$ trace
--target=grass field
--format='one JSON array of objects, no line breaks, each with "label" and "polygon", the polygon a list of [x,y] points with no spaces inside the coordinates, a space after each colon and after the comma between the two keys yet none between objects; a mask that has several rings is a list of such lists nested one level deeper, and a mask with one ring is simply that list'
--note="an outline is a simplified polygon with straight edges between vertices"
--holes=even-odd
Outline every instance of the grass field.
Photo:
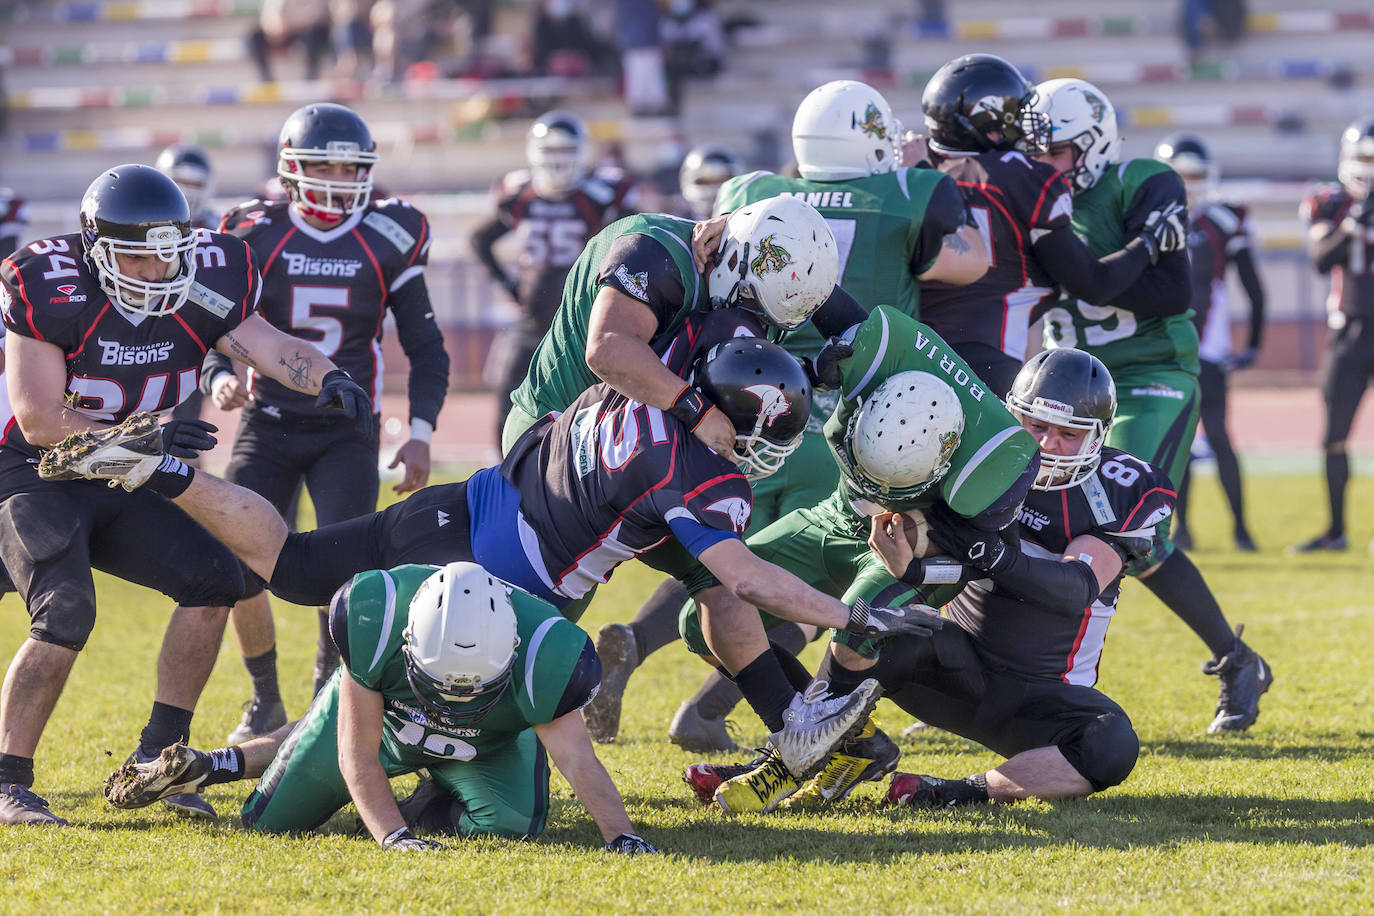
[{"label": "grass field", "polygon": [[[104,806],[101,780],[130,750],[152,699],[153,663],[170,603],[159,595],[101,578],[101,619],[39,749],[37,790],[77,826],[64,830],[0,829],[0,912],[156,911],[425,912],[1044,912],[1374,912],[1374,732],[1370,654],[1374,644],[1371,560],[1362,547],[1374,531],[1374,481],[1359,478],[1352,487],[1355,547],[1346,555],[1284,558],[1282,545],[1314,533],[1325,515],[1316,477],[1268,477],[1251,480],[1252,530],[1264,549],[1258,556],[1227,551],[1215,481],[1201,480],[1195,511],[1196,557],[1229,612],[1277,673],[1258,725],[1242,738],[1206,736],[1217,682],[1198,673],[1206,650],[1138,584],[1128,584],[1107,644],[1101,687],[1130,712],[1143,742],[1139,764],[1125,785],[1083,801],[933,813],[895,812],[876,807],[886,784],[861,788],[851,802],[823,814],[729,818],[697,805],[678,777],[692,757],[665,742],[666,722],[706,669],[676,646],[654,655],[630,682],[621,741],[601,753],[643,834],[667,854],[623,860],[600,852],[599,833],[557,777],[548,832],[538,843],[474,842],[426,857],[383,854],[372,841],[352,838],[354,814],[347,808],[320,834],[291,840],[248,835],[238,825],[237,812],[251,784],[214,787],[206,793],[222,814],[217,824],[181,822],[159,807],[123,813]],[[236,722],[248,682],[229,639],[195,720],[196,744],[215,745]],[[315,629],[313,613],[279,605],[278,622],[283,690],[291,712],[307,705]],[[998,758],[961,739],[940,733],[901,739],[904,769],[958,777],[996,764]],[[600,596],[583,625],[628,619],[657,579],[631,563]],[[0,606],[0,641],[7,658],[27,630],[21,604],[11,595]],[[761,742],[763,728],[746,708],[737,712],[743,740]],[[884,702],[879,712],[895,734],[910,718]]]}]

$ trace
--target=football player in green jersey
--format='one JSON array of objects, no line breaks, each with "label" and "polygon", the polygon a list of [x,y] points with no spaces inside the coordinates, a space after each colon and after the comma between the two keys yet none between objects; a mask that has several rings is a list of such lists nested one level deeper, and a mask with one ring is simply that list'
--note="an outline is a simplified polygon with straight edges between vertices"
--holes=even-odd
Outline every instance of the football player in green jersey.
[{"label": "football player in green jersey", "polygon": [[[853,354],[839,363],[841,401],[825,426],[825,437],[843,473],[834,494],[812,507],[796,510],[745,539],[751,551],[798,576],[814,588],[853,603],[940,606],[959,591],[959,564],[950,560],[924,559],[922,569],[897,582],[869,546],[870,517],[942,504],[980,531],[997,532],[1013,522],[1038,470],[1037,444],[951,348],[928,327],[888,306],[880,306],[852,334]],[[754,766],[715,771],[714,788],[716,802],[729,810],[771,810],[800,787],[771,757]],[[897,764],[896,746],[869,722],[859,736],[842,744],[834,757],[853,771],[844,781],[826,768],[802,797],[814,797],[824,785],[826,801],[846,794],[860,781],[878,779]],[[716,589],[697,593],[682,615],[682,633],[689,650],[713,662],[719,642],[703,624],[739,599]],[[701,795],[711,796],[699,783],[700,766],[689,768],[686,778]],[[762,629],[772,630],[780,621],[761,613]],[[873,654],[877,646],[868,641],[858,651]]]},{"label": "football player in green jersey", "polygon": [[[1106,444],[1143,458],[1177,482],[1182,479],[1198,417],[1198,336],[1189,306],[1191,273],[1186,251],[1170,242],[1156,265],[1113,302],[1100,304],[1065,298],[1045,313],[1045,347],[1078,347],[1101,359],[1115,379],[1119,398],[1116,419]],[[1164,163],[1146,157],[1121,161],[1115,111],[1106,95],[1096,87],[1079,79],[1055,79],[1037,85],[1036,109],[1051,119],[1050,151],[1041,158],[1063,172],[1074,191],[1073,229],[1099,257],[1140,232],[1149,213],[1187,200],[1182,179]],[[1167,521],[1159,526],[1151,556],[1129,570],[1201,637],[1215,657],[1203,664],[1204,673],[1221,677],[1216,713],[1208,732],[1243,731],[1256,721],[1260,696],[1273,680],[1268,665],[1234,633],[1196,566],[1169,541]]]},{"label": "football player in green jersey", "polygon": [[[918,317],[920,283],[936,281],[959,286],[977,281],[988,269],[988,253],[981,234],[972,223],[954,179],[935,170],[901,168],[901,126],[884,97],[870,86],[854,80],[837,80],[811,91],[797,108],[792,129],[793,147],[801,177],[795,178],[759,171],[737,176],[722,184],[714,207],[719,215],[775,198],[798,197],[816,208],[833,234],[838,248],[841,287],[868,308],[884,303],[913,318]],[[589,727],[597,740],[612,741],[618,728],[620,696],[631,673],[648,655],[677,637],[673,624],[687,597],[684,587],[670,580],[659,587],[630,624],[608,623],[597,636],[597,647],[607,665],[604,687],[589,709]],[[795,509],[816,505],[834,490],[839,475],[821,431],[838,400],[834,391],[816,391],[807,436],[779,472],[755,484],[751,530],[757,531]],[[734,750],[723,719],[740,698],[737,688],[714,674],[678,711],[668,729],[671,741],[691,750]],[[816,325],[806,325],[786,335],[782,345],[800,359],[815,357],[826,342]],[[792,652],[800,651],[815,630],[789,624],[771,636]]]},{"label": "football player in green jersey", "polygon": [[[539,837],[546,824],[549,796],[549,756],[602,830],[607,850],[624,853],[657,852],[634,832],[616,788],[592,749],[579,712],[600,683],[600,663],[586,634],[547,603],[496,578],[474,563],[455,562],[443,567],[413,565],[359,574],[337,592],[330,607],[329,630],[343,662],[301,721],[240,745],[203,752],[175,744],[150,763],[128,763],[107,780],[106,797],[117,808],[139,808],[168,795],[246,778],[262,777],[242,809],[247,828],[275,833],[313,830],[352,800],[368,832],[385,849],[403,851],[442,848],[442,844],[411,831],[454,836]],[[432,776],[425,789],[398,805],[388,780],[423,768]]]}]

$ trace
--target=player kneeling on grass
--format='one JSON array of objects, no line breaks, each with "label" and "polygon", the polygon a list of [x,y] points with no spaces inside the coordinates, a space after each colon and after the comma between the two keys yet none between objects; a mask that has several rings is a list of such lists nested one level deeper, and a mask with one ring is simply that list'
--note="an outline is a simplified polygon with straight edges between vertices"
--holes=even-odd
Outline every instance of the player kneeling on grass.
[{"label": "player kneeling on grass", "polygon": [[[1140,745],[1127,715],[1115,702],[1094,689],[1108,625],[1115,610],[1126,562],[1149,551],[1155,525],[1171,514],[1175,493],[1162,471],[1120,450],[1102,447],[1116,407],[1115,385],[1102,362],[1078,349],[1042,351],[1019,372],[1008,399],[1009,409],[1041,445],[1040,472],[1018,515],[1019,524],[989,536],[938,505],[927,512],[931,538],[964,566],[969,585],[946,606],[951,623],[926,639],[897,638],[884,644],[877,659],[866,659],[853,649],[858,643],[838,634],[818,675],[840,693],[863,678],[876,677],[897,705],[923,721],[971,739],[1009,758],[1000,767],[959,780],[895,773],[887,797],[888,803],[921,807],[948,807],[979,802],[1080,797],[1121,783],[1133,769]],[[874,522],[871,543],[889,570],[904,580],[918,577],[924,561],[913,558],[903,518]]]},{"label": "player kneeling on grass", "polygon": [[[580,712],[600,684],[601,664],[587,635],[547,603],[496,578],[474,563],[458,562],[442,567],[411,565],[359,574],[337,592],[329,609],[329,631],[343,663],[300,721],[240,745],[203,752],[175,744],[150,763],[127,763],[107,779],[105,795],[114,807],[137,809],[169,795],[246,778],[263,777],[242,808],[243,823],[251,829],[275,833],[316,829],[351,799],[371,835],[387,850],[426,850],[442,846],[411,831],[465,837],[480,834],[532,839],[544,831],[549,807],[549,756],[603,832],[607,850],[624,853],[657,852],[635,833],[613,782],[595,755]],[[388,780],[423,768],[432,775],[423,788],[398,806]]]}]

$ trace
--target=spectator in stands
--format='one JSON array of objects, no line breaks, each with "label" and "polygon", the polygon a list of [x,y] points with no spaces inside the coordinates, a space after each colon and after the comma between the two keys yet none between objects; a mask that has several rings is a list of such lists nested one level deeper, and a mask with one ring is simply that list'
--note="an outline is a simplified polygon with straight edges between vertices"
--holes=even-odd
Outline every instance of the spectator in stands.
[{"label": "spectator in stands", "polygon": [[663,50],[661,43],[659,9],[655,3],[644,0],[616,0],[616,42],[621,54],[624,83],[624,99],[632,115],[662,115],[669,108]]},{"label": "spectator in stands", "polygon": [[306,58],[305,79],[313,80],[319,77],[322,63],[330,48],[330,0],[263,0],[258,27],[249,35],[248,44],[262,82],[273,82],[269,56],[298,44],[303,48]]},{"label": "spectator in stands", "polygon": [[375,76],[383,81],[392,82],[402,79],[408,66],[426,56],[428,0],[377,0],[372,9],[373,49],[376,63]]},{"label": "spectator in stands", "polygon": [[677,113],[680,109],[685,80],[713,77],[721,70],[726,49],[724,31],[719,17],[711,6],[710,0],[664,0],[664,14],[660,21],[660,33],[664,52],[669,103],[672,112]]},{"label": "spectator in stands", "polygon": [[1235,42],[1244,34],[1247,11],[1247,0],[1183,0],[1180,12],[1180,33],[1187,50],[1190,64],[1196,64],[1199,60],[1204,47],[1218,40],[1227,43]]},{"label": "spectator in stands", "polygon": [[533,27],[532,70],[535,75],[575,77],[615,72],[615,50],[592,29],[578,0],[547,0],[537,8]]},{"label": "spectator in stands", "polygon": [[336,72],[341,76],[353,79],[360,79],[372,69],[374,62],[372,42],[373,38],[370,18],[374,0],[330,0],[330,12],[336,61]]}]

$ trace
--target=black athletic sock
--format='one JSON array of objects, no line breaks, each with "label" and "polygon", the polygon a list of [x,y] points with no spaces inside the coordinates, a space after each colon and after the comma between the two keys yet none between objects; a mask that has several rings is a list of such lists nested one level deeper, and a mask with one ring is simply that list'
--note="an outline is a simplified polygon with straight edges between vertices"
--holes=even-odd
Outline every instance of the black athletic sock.
[{"label": "black athletic sock", "polygon": [[196,470],[171,455],[165,455],[159,467],[142,486],[169,499],[173,499],[183,493],[190,485]]},{"label": "black athletic sock", "polygon": [[206,754],[210,759],[211,770],[202,785],[214,785],[236,781],[244,778],[246,763],[245,755],[238,746],[213,749]]},{"label": "black athletic sock", "polygon": [[719,671],[713,671],[707,678],[688,702],[696,707],[697,712],[703,719],[714,720],[723,719],[739,702],[743,696],[736,682]]},{"label": "black athletic sock", "polygon": [[187,710],[154,701],[148,723],[142,731],[140,739],[139,751],[145,756],[156,756],[166,747],[180,742],[189,743],[191,722],[194,714],[192,710]]},{"label": "black athletic sock", "polygon": [[1171,532],[1187,531],[1187,504],[1191,489],[1192,475],[1191,468],[1192,462],[1190,461],[1185,466],[1175,503],[1171,526]]},{"label": "black athletic sock", "polygon": [[770,644],[788,681],[796,692],[803,693],[811,683],[813,679],[808,669],[798,660],[796,656],[785,647],[775,642],[770,639]]},{"label": "black athletic sock", "polygon": [[775,652],[770,647],[748,664],[736,675],[735,680],[746,700],[771,732],[779,731],[784,727],[783,714],[792,701],[797,691],[791,686]]},{"label": "black athletic sock", "polygon": [[641,664],[649,655],[679,638],[679,619],[681,610],[688,598],[687,590],[677,579],[669,578],[660,584],[643,604],[629,625],[634,635],[639,660]]},{"label": "black athletic sock", "polygon": [[1242,480],[1238,460],[1227,436],[1222,436],[1211,440],[1216,459],[1219,480],[1233,516],[1235,534],[1248,534],[1244,520]]},{"label": "black athletic sock", "polygon": [[1221,658],[1233,648],[1236,638],[1222,611],[1200,572],[1182,550],[1177,549],[1150,575],[1140,581],[1165,605],[1194,630],[1216,657]]},{"label": "black athletic sock", "polygon": [[243,662],[252,680],[254,696],[262,705],[269,705],[280,701],[280,696],[276,665],[277,653],[275,647],[262,654],[254,657],[244,657]]},{"label": "black athletic sock", "polygon": [[1325,454],[1325,469],[1328,492],[1330,519],[1328,534],[1334,537],[1344,536],[1345,531],[1344,509],[1345,505],[1345,493],[1349,477],[1349,463],[1348,454],[1343,451],[1338,452],[1328,450]]},{"label": "black athletic sock", "polygon": [[827,652],[817,674],[818,679],[829,683],[832,695],[845,695],[852,692],[865,680],[872,675],[869,670],[855,670],[847,668],[836,659],[833,652]]},{"label": "black athletic sock", "polygon": [[10,754],[0,754],[0,783],[16,783],[31,789],[34,781],[34,758]]},{"label": "black athletic sock", "polygon": [[314,693],[318,695],[339,665],[339,651],[329,630],[329,620],[327,610],[318,610],[318,621],[317,653],[314,672]]}]

